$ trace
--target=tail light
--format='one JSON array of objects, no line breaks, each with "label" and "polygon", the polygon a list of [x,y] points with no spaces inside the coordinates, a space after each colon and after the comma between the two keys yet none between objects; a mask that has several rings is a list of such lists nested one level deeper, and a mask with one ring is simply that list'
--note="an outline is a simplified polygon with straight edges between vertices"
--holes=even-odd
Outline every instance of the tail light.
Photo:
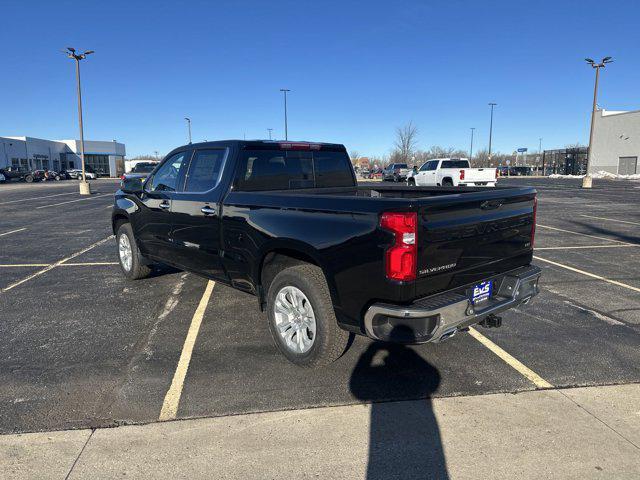
[{"label": "tail light", "polygon": [[390,231],[394,233],[394,244],[386,250],[385,266],[387,278],[400,281],[410,281],[415,280],[417,268],[417,212],[386,212],[381,215],[380,224],[381,228]]},{"label": "tail light", "polygon": [[465,178],[465,170],[460,170],[459,174],[459,178],[460,180],[464,180]]},{"label": "tail light", "polygon": [[125,176],[123,173],[120,177],[121,180],[125,180]]},{"label": "tail light", "polygon": [[284,143],[279,143],[279,148],[286,150],[320,150],[322,145],[318,144],[313,144],[302,142],[286,142]]},{"label": "tail light", "polygon": [[534,197],[533,206],[533,215],[531,233],[531,246],[532,250],[534,248],[535,240],[536,225],[537,215],[537,206],[538,202],[537,200],[537,196]]}]

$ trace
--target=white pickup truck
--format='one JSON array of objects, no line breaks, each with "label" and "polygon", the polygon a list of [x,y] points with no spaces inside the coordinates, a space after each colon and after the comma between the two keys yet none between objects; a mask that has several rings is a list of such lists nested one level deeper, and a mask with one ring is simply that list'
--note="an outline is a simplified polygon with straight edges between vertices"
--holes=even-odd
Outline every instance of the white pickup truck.
[{"label": "white pickup truck", "polygon": [[420,186],[495,186],[497,181],[497,168],[470,168],[469,160],[464,158],[457,159],[453,158],[445,158],[443,159],[435,159],[427,161],[416,171],[412,171],[407,175],[407,185]]}]

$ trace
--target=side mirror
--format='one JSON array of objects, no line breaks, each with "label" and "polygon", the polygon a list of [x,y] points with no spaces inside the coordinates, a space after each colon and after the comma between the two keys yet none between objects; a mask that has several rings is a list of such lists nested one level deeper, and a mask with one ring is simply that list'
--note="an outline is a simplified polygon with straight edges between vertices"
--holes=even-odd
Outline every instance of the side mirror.
[{"label": "side mirror", "polygon": [[133,177],[135,178],[126,178],[121,181],[121,190],[126,193],[135,194],[143,193],[143,189],[145,178]]}]

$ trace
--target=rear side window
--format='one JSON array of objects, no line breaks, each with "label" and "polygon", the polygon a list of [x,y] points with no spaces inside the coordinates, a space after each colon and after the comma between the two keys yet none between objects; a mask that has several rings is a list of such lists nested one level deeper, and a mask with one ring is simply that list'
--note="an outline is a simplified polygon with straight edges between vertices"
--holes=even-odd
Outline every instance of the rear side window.
[{"label": "rear side window", "polygon": [[197,150],[194,155],[188,170],[185,187],[185,192],[204,192],[212,189],[218,184],[224,159],[226,155],[226,149],[211,149],[207,150]]},{"label": "rear side window", "polygon": [[440,168],[468,168],[470,163],[466,160],[448,160],[442,162],[442,167]]},{"label": "rear side window", "polygon": [[239,172],[236,183],[237,190],[244,191],[284,190],[323,187],[353,186],[353,181],[349,160],[345,152],[313,151],[256,150],[243,152],[240,159]]}]

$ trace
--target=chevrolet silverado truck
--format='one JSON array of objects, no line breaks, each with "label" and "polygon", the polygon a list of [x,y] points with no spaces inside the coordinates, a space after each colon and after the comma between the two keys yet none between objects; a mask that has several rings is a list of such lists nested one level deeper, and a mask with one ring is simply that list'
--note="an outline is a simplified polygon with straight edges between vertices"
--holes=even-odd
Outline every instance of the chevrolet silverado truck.
[{"label": "chevrolet silverado truck", "polygon": [[[538,293],[539,268],[531,265],[536,213],[536,191],[528,187],[482,188],[410,187],[402,185],[358,185],[344,145],[323,143],[234,140],[185,145],[172,151],[143,182],[138,179],[125,180],[116,195],[111,218],[122,272],[131,280],[148,276],[154,263],[168,264],[256,296],[258,309],[265,311],[273,341],[285,357],[299,366],[314,367],[330,364],[344,353],[352,334],[365,335],[375,340],[409,343],[439,342],[475,324],[499,326],[499,313],[528,301]],[[259,329],[258,317],[236,319]]]},{"label": "chevrolet silverado truck", "polygon": [[407,184],[411,186],[487,186],[494,187],[497,181],[498,175],[496,168],[470,168],[470,164],[468,159],[458,159],[446,158],[444,159],[435,159],[425,162],[417,171],[412,171],[407,177]]}]

